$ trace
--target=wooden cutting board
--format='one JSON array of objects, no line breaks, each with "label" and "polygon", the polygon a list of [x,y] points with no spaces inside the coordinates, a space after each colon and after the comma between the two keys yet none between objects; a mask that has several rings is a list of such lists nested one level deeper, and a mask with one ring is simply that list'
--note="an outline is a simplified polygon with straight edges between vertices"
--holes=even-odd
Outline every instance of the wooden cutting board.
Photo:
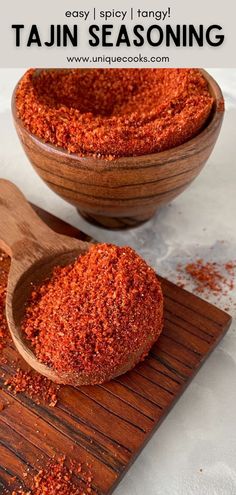
[{"label": "wooden cutting board", "polygon": [[[5,378],[14,373],[14,363],[17,359],[17,353],[11,344],[6,350],[13,364],[0,364],[0,402],[6,406],[0,413],[0,491],[2,495],[10,485],[11,490],[20,483],[26,488],[31,476],[35,473],[36,469],[54,455],[64,454],[73,459],[91,464],[93,473],[93,486],[99,495],[111,494],[136,457],[186,388],[202,364],[224,335],[231,323],[231,316],[169,282],[161,278],[165,299],[165,323],[163,333],[147,359],[130,372],[104,385],[77,389],[67,386],[61,387],[58,405],[54,408],[38,405],[23,394],[15,396],[4,385]],[[48,225],[58,232],[85,239],[85,235],[49,214],[36,208],[39,214]],[[25,479],[24,474],[28,468],[30,476]]]}]

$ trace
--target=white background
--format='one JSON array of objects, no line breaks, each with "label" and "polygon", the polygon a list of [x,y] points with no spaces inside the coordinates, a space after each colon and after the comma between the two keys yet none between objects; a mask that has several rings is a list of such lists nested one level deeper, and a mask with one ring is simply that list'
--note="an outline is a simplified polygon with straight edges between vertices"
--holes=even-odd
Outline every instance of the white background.
[{"label": "white background", "polygon": [[[146,1],[140,0],[121,0],[117,2],[106,0],[62,0],[41,0],[37,2],[26,0],[6,0],[1,8],[0,25],[0,67],[36,66],[43,67],[69,67],[65,56],[96,55],[136,55],[141,54],[151,56],[170,56],[170,67],[188,67],[192,66],[199,67],[205,66],[212,67],[235,67],[235,52],[236,40],[235,17],[235,0],[226,0],[222,2],[211,0],[199,0],[195,1],[183,0],[177,2],[173,0],[150,0]],[[86,22],[65,17],[65,11],[70,10],[91,10],[95,7],[99,10],[127,9],[131,7],[156,11],[171,8],[171,17],[163,21],[157,21],[152,18],[146,18],[124,21],[128,28],[131,39],[132,29],[133,24],[140,24],[147,26],[158,24],[162,27],[166,24],[176,25],[191,24],[197,26],[201,24],[206,28],[210,25],[221,25],[226,39],[220,47],[212,47],[205,43],[203,48],[195,44],[192,48],[174,47],[166,48],[164,43],[159,47],[150,47],[147,42],[143,48],[135,47],[131,42],[131,47],[102,47],[92,48],[89,44],[88,26],[94,23],[92,15]],[[54,24],[79,24],[79,30],[80,34],[78,47],[48,47],[26,46],[30,28],[32,24],[37,24],[43,45],[49,38],[49,25]],[[14,32],[11,28],[11,24],[23,24],[25,28],[23,34],[24,42],[22,48],[16,48]],[[117,36],[118,30],[123,21],[115,18],[106,22],[114,25],[114,42]],[[102,19],[95,22],[100,25],[104,23]],[[92,62],[85,65],[98,65]]]},{"label": "white background", "polygon": [[[51,192],[37,176],[31,167],[19,143],[12,123],[10,109],[10,99],[13,88],[23,71],[22,69],[0,70],[0,126],[1,132],[0,145],[0,176],[10,179],[19,186],[30,200],[73,224],[100,240],[132,245],[163,275],[175,281],[175,268],[177,262],[201,256],[224,262],[230,259],[236,259],[236,151],[235,145],[236,133],[236,70],[219,69],[210,71],[223,89],[226,101],[226,112],[222,130],[214,151],[207,165],[197,180],[178,198],[171,204],[163,208],[159,214],[146,224],[136,229],[124,232],[110,232],[90,226],[78,216],[76,210]],[[236,327],[235,319],[230,330],[224,339],[208,360],[137,460],[116,491],[117,495],[236,495]],[[228,305],[228,301],[222,299],[221,304],[223,308]],[[235,307],[230,310],[236,316]],[[235,291],[233,297],[236,302]]]}]

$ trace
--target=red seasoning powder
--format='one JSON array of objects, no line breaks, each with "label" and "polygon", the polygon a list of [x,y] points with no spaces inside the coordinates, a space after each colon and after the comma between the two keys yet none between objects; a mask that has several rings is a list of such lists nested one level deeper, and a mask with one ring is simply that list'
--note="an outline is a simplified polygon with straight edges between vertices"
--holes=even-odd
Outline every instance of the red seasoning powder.
[{"label": "red seasoning powder", "polygon": [[85,372],[90,378],[90,383],[100,383],[107,379],[120,367],[129,363],[130,368],[146,355],[162,330],[163,322],[163,297],[161,287],[155,272],[129,247],[119,247],[108,244],[98,244],[92,246],[86,254],[80,256],[72,265],[55,268],[52,277],[34,290],[27,308],[22,328],[33,347],[38,359],[60,372]]},{"label": "red seasoning powder", "polygon": [[141,155],[166,150],[179,145],[194,137],[203,127],[209,117],[213,103],[206,81],[198,69],[92,69],[42,70],[30,69],[21,79],[16,92],[16,101],[17,115],[29,131],[46,142],[83,156],[103,157],[110,160],[116,157]]},{"label": "red seasoning powder", "polygon": [[45,377],[36,372],[32,370],[28,371],[22,370],[21,368],[17,368],[16,373],[11,377],[6,380],[5,384],[9,390],[15,394],[19,393],[23,393],[32,399],[38,404],[42,404],[43,403],[53,407],[57,404],[59,389],[60,391],[60,386],[54,383]]},{"label": "red seasoning powder", "polygon": [[[44,468],[40,469],[33,479],[33,485],[31,489],[26,491],[22,489],[12,491],[12,495],[91,495],[96,493],[91,487],[92,478],[90,473],[82,469],[81,464],[76,465],[72,462],[70,467],[67,467],[65,463],[65,458],[64,457],[58,460],[52,460],[48,462]],[[81,477],[81,480],[75,478],[76,475]]]},{"label": "red seasoning powder", "polygon": [[178,275],[178,284],[184,286],[184,273],[191,277],[195,284],[195,291],[202,294],[207,295],[211,293],[216,295],[220,294],[225,295],[234,288],[236,262],[231,261],[221,264],[216,262],[206,261],[200,258],[195,261],[183,265],[179,264],[177,268]]}]

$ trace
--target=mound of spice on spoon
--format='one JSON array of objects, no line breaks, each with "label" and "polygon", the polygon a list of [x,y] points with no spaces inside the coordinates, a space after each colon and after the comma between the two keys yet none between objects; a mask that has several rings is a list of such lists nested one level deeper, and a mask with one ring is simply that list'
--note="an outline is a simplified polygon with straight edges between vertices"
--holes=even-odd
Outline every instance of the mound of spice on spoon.
[{"label": "mound of spice on spoon", "polygon": [[59,372],[84,372],[89,378],[89,383],[100,383],[131,368],[147,354],[161,332],[163,324],[163,297],[161,287],[154,270],[129,247],[119,247],[109,244],[95,244],[91,249],[68,266],[55,268],[51,277],[41,285],[34,288],[25,313],[22,329],[31,344],[38,359]]}]

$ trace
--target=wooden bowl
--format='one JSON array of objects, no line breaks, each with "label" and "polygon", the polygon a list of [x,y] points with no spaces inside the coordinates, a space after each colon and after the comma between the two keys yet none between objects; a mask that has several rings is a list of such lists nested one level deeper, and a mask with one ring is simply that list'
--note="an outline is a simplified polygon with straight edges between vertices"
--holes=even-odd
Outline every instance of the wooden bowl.
[{"label": "wooden bowl", "polygon": [[51,189],[67,201],[76,206],[79,212],[89,221],[108,228],[124,228],[134,226],[149,219],[160,206],[168,202],[180,194],[192,182],[202,169],[210,155],[216,142],[222,123],[224,111],[223,98],[221,90],[217,83],[206,71],[201,71],[208,82],[210,90],[215,100],[214,106],[205,128],[194,138],[179,146],[163,152],[134,157],[124,157],[111,161],[102,160],[89,157],[81,157],[75,154],[70,154],[65,150],[44,142],[30,133],[16,115],[15,98],[15,90],[12,101],[12,111],[17,132],[24,149],[35,170]]}]

